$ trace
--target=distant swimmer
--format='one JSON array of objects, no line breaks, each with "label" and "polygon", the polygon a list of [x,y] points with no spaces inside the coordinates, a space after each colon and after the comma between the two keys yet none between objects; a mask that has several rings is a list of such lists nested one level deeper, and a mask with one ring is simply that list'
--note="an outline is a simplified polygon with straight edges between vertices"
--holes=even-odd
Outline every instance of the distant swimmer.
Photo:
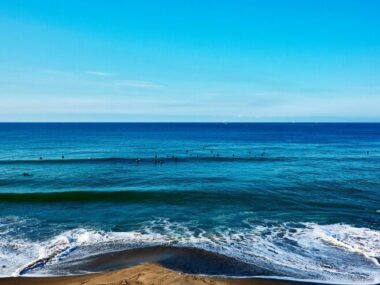
[{"label": "distant swimmer", "polygon": [[139,158],[138,158],[134,161],[137,163],[138,163],[142,160]]},{"label": "distant swimmer", "polygon": [[29,173],[25,172],[23,174],[24,177],[31,176]]},{"label": "distant swimmer", "polygon": [[263,152],[261,153],[261,157],[263,157],[267,154],[264,152]]},{"label": "distant swimmer", "polygon": [[44,157],[39,157],[39,160],[42,160],[43,158]]},{"label": "distant swimmer", "polygon": [[61,157],[61,159],[64,159],[65,158],[63,154]]}]

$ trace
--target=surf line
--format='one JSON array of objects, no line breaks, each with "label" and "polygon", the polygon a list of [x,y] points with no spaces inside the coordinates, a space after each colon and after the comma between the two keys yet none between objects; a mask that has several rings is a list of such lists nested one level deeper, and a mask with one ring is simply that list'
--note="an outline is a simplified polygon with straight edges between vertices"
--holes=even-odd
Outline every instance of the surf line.
[{"label": "surf line", "polygon": [[69,254],[70,253],[75,250],[78,246],[76,245],[72,247],[70,247],[70,242],[66,240],[66,241],[61,240],[63,241],[58,242],[54,247],[59,247],[51,253],[46,256],[44,256],[40,257],[35,260],[32,261],[26,265],[18,269],[13,275],[15,277],[24,275],[30,271],[34,270],[35,269],[44,267],[47,263],[59,255],[66,253],[65,255]]}]

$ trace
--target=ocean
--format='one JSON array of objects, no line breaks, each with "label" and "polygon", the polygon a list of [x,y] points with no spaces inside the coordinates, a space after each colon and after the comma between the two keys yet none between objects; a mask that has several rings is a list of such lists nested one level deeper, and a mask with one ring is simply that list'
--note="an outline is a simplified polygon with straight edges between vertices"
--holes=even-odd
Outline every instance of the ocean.
[{"label": "ocean", "polygon": [[380,123],[365,123],[0,123],[0,276],[81,274],[85,272],[107,270],[98,260],[108,258],[113,261],[112,268],[147,261],[161,262],[171,268],[192,273],[243,277],[250,276],[331,283],[354,283],[369,284],[380,283]]}]

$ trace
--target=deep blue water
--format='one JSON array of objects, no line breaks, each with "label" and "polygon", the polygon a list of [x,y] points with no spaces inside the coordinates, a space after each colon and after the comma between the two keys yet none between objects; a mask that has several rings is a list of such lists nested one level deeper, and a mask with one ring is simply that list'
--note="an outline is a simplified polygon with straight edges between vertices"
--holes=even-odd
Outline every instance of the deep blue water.
[{"label": "deep blue water", "polygon": [[[209,123],[113,124],[14,124],[2,123],[0,127],[0,275],[56,274],[61,264],[96,254],[131,248],[163,245],[198,248],[221,254],[262,269],[269,275],[330,282],[380,283],[380,124],[324,124],[320,123],[272,124],[213,124]],[[38,260],[44,260],[29,270],[22,270]]]}]

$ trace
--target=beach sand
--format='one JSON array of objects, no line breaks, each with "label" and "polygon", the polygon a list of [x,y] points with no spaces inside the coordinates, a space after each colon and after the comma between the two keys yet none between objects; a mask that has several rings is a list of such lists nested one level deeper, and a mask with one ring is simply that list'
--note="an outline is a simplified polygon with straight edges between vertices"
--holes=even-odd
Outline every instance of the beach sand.
[{"label": "beach sand", "polygon": [[158,264],[147,263],[119,270],[108,272],[74,276],[52,277],[20,277],[0,278],[0,285],[133,285],[153,285],[157,284],[182,285],[204,285],[206,284],[221,285],[229,284],[234,285],[246,285],[250,284],[263,285],[280,285],[291,284],[284,281],[277,281],[249,278],[245,279],[233,278],[205,277],[207,276],[186,274],[172,271]]}]

